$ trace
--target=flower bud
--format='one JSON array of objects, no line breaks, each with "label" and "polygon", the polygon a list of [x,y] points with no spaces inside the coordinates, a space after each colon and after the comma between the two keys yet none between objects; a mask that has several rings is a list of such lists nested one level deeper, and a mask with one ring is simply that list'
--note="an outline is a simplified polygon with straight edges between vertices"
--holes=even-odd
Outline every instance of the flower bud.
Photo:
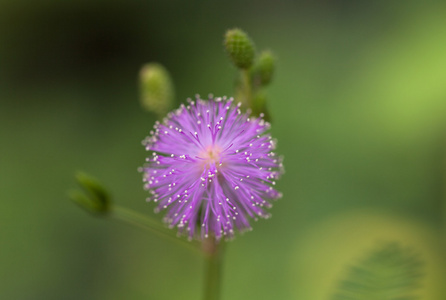
[{"label": "flower bud", "polygon": [[259,91],[254,95],[252,105],[252,110],[253,114],[257,116],[261,116],[265,121],[271,122],[271,118],[267,105],[267,99],[266,95],[263,91]]},{"label": "flower bud", "polygon": [[170,110],[174,97],[173,85],[169,73],[162,65],[155,63],[151,63],[143,66],[140,72],[141,100],[142,106],[148,111],[154,112],[162,117]]},{"label": "flower bud", "polygon": [[271,82],[275,67],[275,58],[273,54],[269,51],[263,51],[259,56],[258,60],[255,64],[252,72],[253,80],[254,84],[261,86],[266,86]]},{"label": "flower bud", "polygon": [[255,54],[254,44],[247,35],[246,33],[239,29],[233,29],[227,31],[225,35],[225,39],[224,44],[227,52],[233,62],[238,68],[243,69],[248,69],[252,66]]},{"label": "flower bud", "polygon": [[109,211],[111,202],[110,197],[108,193],[104,187],[95,179],[83,173],[78,173],[76,177],[78,183],[87,193],[83,193],[79,191],[72,191],[69,196],[73,202],[74,202],[90,213],[102,215],[107,213]]}]

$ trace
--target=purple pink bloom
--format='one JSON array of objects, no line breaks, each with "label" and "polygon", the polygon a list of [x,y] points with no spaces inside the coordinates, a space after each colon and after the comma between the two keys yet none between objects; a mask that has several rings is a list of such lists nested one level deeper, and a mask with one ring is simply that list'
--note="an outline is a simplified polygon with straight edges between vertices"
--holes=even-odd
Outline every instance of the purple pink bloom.
[{"label": "purple pink bloom", "polygon": [[189,104],[169,113],[162,123],[157,122],[147,138],[143,142],[147,150],[153,152],[142,169],[144,186],[153,195],[147,200],[159,203],[155,211],[167,210],[164,220],[171,227],[178,227],[179,233],[187,234],[189,238],[197,237],[206,238],[211,234],[217,239],[233,237],[235,229],[242,231],[251,229],[248,219],[266,218],[270,216],[265,209],[271,207],[271,201],[280,198],[281,194],[272,187],[283,172],[281,160],[274,152],[275,142],[266,131],[271,126],[261,118],[252,118],[246,113],[242,113],[232,99],[210,97],[209,101],[197,98],[195,101],[189,100]]}]

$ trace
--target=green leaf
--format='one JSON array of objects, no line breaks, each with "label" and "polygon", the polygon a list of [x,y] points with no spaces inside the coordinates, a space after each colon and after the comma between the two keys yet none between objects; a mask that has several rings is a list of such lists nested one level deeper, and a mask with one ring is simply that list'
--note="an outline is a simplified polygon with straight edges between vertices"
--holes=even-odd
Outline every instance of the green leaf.
[{"label": "green leaf", "polygon": [[409,249],[404,248],[397,243],[393,242],[382,245],[370,253],[356,264],[348,268],[346,277],[339,282],[337,292],[333,295],[332,300],[413,300],[418,299],[415,294],[415,290],[419,287],[420,281],[423,276],[422,270],[423,264],[418,254]]}]

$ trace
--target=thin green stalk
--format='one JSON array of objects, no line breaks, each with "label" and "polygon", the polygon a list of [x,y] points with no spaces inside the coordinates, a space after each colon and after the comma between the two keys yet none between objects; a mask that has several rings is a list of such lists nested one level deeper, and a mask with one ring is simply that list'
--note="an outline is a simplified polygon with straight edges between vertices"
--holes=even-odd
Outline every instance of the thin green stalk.
[{"label": "thin green stalk", "polygon": [[243,103],[246,109],[247,108],[251,108],[252,106],[252,93],[251,78],[249,69],[243,69],[245,70],[241,70],[242,74],[243,87],[243,91],[245,99],[245,103]]},{"label": "thin green stalk", "polygon": [[160,237],[165,238],[180,245],[189,249],[196,253],[202,254],[199,245],[198,241],[187,241],[183,239],[178,238],[172,231],[159,222],[146,216],[136,212],[116,205],[112,205],[110,209],[110,217],[115,219],[135,226],[152,232]]},{"label": "thin green stalk", "polygon": [[203,240],[203,251],[205,254],[205,267],[204,290],[204,300],[219,300],[220,296],[223,255],[224,249],[224,241],[217,242],[214,238],[210,238]]}]

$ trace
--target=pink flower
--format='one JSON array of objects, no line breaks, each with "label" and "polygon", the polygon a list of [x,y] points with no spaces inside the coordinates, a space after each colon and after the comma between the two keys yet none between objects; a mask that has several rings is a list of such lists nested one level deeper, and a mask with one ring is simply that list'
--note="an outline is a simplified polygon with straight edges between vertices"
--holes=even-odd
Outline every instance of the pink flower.
[{"label": "pink flower", "polygon": [[251,229],[248,219],[269,218],[266,208],[271,208],[271,201],[280,198],[281,194],[272,187],[283,172],[281,160],[274,154],[275,142],[266,131],[271,125],[260,118],[251,118],[234,105],[232,98],[211,98],[207,101],[197,98],[186,106],[182,105],[178,110],[171,112],[162,124],[157,122],[147,138],[143,142],[147,150],[153,152],[142,169],[145,188],[153,194],[148,200],[158,203],[156,212],[166,209],[167,213],[164,220],[172,227],[177,226],[180,233],[186,233],[190,238],[197,237],[206,238],[210,234],[214,235],[218,240],[225,236],[229,238],[233,237],[235,227],[240,231]]}]

